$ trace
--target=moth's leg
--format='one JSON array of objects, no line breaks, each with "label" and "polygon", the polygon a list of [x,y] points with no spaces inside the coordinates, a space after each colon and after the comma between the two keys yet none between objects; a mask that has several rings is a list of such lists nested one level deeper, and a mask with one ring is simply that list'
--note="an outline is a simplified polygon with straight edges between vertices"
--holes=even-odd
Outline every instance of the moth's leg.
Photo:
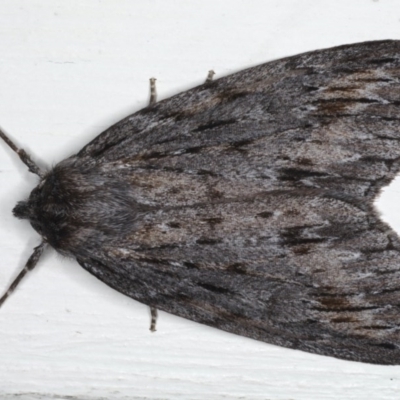
[{"label": "moth's leg", "polygon": [[[151,105],[155,104],[157,100],[156,83],[155,84],[156,80],[155,78],[150,78],[150,98],[149,105]],[[153,307],[150,307],[151,319],[150,331],[155,333],[156,329],[157,314],[157,309]]]},{"label": "moth's leg", "polygon": [[156,330],[156,325],[158,313],[157,309],[153,307],[150,307],[151,317],[151,321],[150,330],[151,332],[155,332]]},{"label": "moth's leg", "polygon": [[[156,84],[155,85],[156,79],[154,78],[150,78],[150,98],[149,105],[152,105],[156,103],[157,99]],[[150,331],[155,333],[156,329],[156,325],[158,313],[157,309],[153,307],[150,307],[151,316],[151,320]],[[213,79],[213,75],[214,77],[215,73],[212,69],[208,73],[205,83],[210,83]]]},{"label": "moth's leg", "polygon": [[205,81],[205,84],[211,83],[213,79],[213,77],[215,74],[216,73],[212,70],[211,69],[208,73],[207,77]]},{"label": "moth's leg", "polygon": [[149,105],[152,105],[156,103],[157,99],[156,86],[155,81],[156,83],[156,78],[150,78],[150,98]]}]

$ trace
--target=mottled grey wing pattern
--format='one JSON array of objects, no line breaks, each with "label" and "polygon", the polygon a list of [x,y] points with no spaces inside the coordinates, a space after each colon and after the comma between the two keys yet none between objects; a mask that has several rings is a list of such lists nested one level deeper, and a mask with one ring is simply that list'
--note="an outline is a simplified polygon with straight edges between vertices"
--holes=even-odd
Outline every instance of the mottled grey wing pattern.
[{"label": "mottled grey wing pattern", "polygon": [[[66,166],[85,171],[85,185],[100,188],[109,178],[117,183],[114,191],[98,198],[106,204],[102,224],[92,225],[90,216],[76,227],[85,238],[86,247],[73,254],[82,266],[104,282],[138,301],[168,312],[231,332],[278,345],[351,360],[385,364],[400,364],[400,245],[398,236],[379,217],[372,204],[380,188],[389,183],[399,170],[400,146],[400,41],[382,41],[343,46],[304,54],[260,65],[195,88],[137,112],[105,131],[74,156],[55,167],[60,171]],[[95,244],[100,235],[105,244],[99,253]],[[124,234],[116,241],[114,231]]]}]

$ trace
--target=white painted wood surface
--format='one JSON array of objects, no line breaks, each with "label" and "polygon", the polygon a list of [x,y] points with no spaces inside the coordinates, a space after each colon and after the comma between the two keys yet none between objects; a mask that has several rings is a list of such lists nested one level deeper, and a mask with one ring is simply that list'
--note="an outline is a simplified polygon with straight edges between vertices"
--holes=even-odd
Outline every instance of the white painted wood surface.
[{"label": "white painted wood surface", "polygon": [[[396,0],[252,0],[151,1],[115,0],[0,0],[0,125],[42,165],[51,165],[76,151],[111,124],[146,105],[149,97],[148,78],[157,77],[159,98],[164,98],[202,82],[211,67],[221,76],[263,62],[309,50],[360,41],[391,38],[400,40],[400,2]],[[385,367],[337,360],[280,348],[225,333],[161,313],[156,334],[149,333],[149,311],[146,307],[115,292],[89,275],[76,263],[49,252],[0,311],[0,399],[100,399],[366,399],[398,399],[400,390],[400,367]],[[28,223],[12,217],[11,210],[17,201],[23,199],[35,185],[35,179],[4,145],[0,145],[0,290],[6,289],[40,239]],[[400,184],[391,187],[378,205],[394,228],[399,210]]]}]

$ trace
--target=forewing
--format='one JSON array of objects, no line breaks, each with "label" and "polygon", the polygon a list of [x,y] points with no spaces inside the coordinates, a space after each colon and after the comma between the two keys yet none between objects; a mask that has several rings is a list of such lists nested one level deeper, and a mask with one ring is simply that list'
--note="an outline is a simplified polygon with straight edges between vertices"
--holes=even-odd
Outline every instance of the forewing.
[{"label": "forewing", "polygon": [[373,201],[380,188],[389,183],[399,170],[400,41],[385,41],[351,45],[309,53],[272,62],[240,72],[175,96],[138,112],[115,125],[88,144],[75,158],[76,164],[93,165],[95,172],[127,186],[127,193],[144,210],[122,237],[108,237],[99,254],[89,253],[77,258],[81,265],[106,283],[133,298],[162,310],[235,333],[280,345],[353,360],[387,364],[400,364],[399,305],[400,279],[398,262],[400,245],[396,234],[380,220],[373,207]]}]

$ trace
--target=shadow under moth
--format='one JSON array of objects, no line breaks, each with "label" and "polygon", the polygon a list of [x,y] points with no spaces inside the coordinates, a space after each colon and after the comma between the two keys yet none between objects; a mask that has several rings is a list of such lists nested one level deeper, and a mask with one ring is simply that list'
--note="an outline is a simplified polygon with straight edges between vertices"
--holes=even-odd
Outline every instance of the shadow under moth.
[{"label": "shadow under moth", "polygon": [[205,84],[156,103],[154,85],[150,105],[115,124],[94,139],[76,154],[62,161],[49,171],[43,171],[1,131],[1,137],[41,180],[27,200],[19,202],[13,210],[15,217],[27,219],[43,239],[0,302],[4,301],[27,272],[35,266],[47,244],[64,256],[74,258],[83,268],[114,289],[151,307],[154,322],[157,309],[230,332],[273,344],[343,359],[380,364],[400,364],[400,241],[398,235],[380,218],[373,204],[381,188],[389,184],[400,168],[400,41],[377,41],[342,46],[303,54],[270,62],[215,80],[211,72]]}]

